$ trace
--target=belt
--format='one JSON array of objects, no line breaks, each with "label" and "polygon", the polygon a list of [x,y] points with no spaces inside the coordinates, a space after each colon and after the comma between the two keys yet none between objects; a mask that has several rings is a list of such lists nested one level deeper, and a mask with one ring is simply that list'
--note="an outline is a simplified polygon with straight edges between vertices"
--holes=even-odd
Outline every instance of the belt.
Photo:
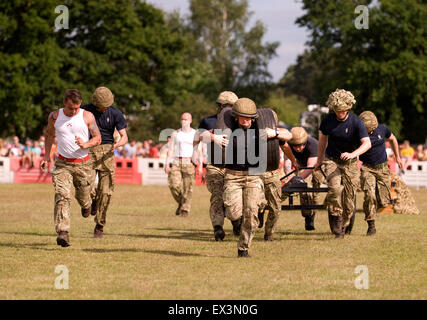
[{"label": "belt", "polygon": [[66,158],[59,154],[58,157],[59,159],[64,160],[67,162],[77,163],[84,162],[90,159],[90,155],[85,156],[87,157],[81,158]]},{"label": "belt", "polygon": [[368,163],[363,163],[363,165],[373,169],[381,169],[387,166],[388,166],[387,163],[388,162],[383,162],[383,163],[375,165],[367,164]]},{"label": "belt", "polygon": [[192,159],[192,157],[177,157],[177,159]]},{"label": "belt", "polygon": [[225,171],[226,175],[228,173],[233,175],[246,176],[248,175],[248,171],[243,171],[237,170],[227,169],[226,167]]}]

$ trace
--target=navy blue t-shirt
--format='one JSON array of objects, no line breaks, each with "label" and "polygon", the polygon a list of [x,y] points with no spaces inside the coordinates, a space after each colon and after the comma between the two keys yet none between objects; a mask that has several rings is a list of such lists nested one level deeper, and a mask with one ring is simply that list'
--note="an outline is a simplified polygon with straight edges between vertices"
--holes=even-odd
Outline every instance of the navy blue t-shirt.
[{"label": "navy blue t-shirt", "polygon": [[378,126],[369,136],[371,143],[371,149],[359,156],[360,161],[367,164],[372,165],[376,165],[381,164],[387,161],[387,156],[386,152],[385,143],[386,139],[389,139],[392,133],[386,125],[380,124]]},{"label": "navy blue t-shirt", "polygon": [[305,147],[303,151],[302,152],[298,152],[294,150],[293,146],[290,144],[289,145],[293,154],[297,161],[301,166],[307,166],[307,164],[308,158],[317,157],[318,155],[318,141],[312,137],[308,137],[308,139]]},{"label": "navy blue t-shirt", "polygon": [[123,129],[127,127],[127,123],[121,111],[111,106],[107,108],[104,113],[99,112],[94,105],[90,104],[81,107],[90,112],[94,115],[96,122],[101,134],[102,140],[101,144],[114,144],[114,130],[117,129],[118,131]]},{"label": "navy blue t-shirt", "polygon": [[326,156],[339,159],[342,153],[348,152],[350,153],[357,149],[361,144],[360,140],[368,136],[367,130],[362,121],[357,115],[350,112],[348,118],[344,121],[337,120],[336,114],[333,112],[327,114],[322,121],[319,129],[323,134],[328,136],[328,143],[326,151]]},{"label": "navy blue t-shirt", "polygon": [[215,129],[216,122],[217,120],[217,116],[216,114],[211,116],[203,118],[200,123],[198,128],[201,129],[210,130]]}]

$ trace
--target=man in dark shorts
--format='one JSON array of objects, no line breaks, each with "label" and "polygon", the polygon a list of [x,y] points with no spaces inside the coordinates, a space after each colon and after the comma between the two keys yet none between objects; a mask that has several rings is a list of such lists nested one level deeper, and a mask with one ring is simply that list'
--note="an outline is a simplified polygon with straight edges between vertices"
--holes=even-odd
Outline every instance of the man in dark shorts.
[{"label": "man in dark shorts", "polygon": [[342,89],[338,89],[330,94],[326,104],[329,108],[332,111],[324,117],[320,125],[318,151],[318,158],[315,168],[319,169],[322,164],[324,164],[329,189],[327,197],[327,204],[331,225],[331,229],[338,240],[344,238],[345,228],[350,225],[350,220],[354,212],[355,204],[355,197],[359,179],[359,171],[357,165],[357,157],[369,150],[371,146],[371,144],[367,131],[361,119],[356,115],[349,111],[356,102],[352,93]]},{"label": "man in dark shorts", "polygon": [[[93,200],[91,214],[95,216],[94,221],[96,225],[94,231],[94,238],[103,238],[103,229],[106,223],[106,215],[114,189],[115,181],[115,164],[114,149],[126,144],[128,140],[126,129],[127,126],[126,121],[121,111],[113,107],[114,101],[114,97],[111,91],[105,87],[99,87],[94,92],[92,98],[92,103],[84,106],[82,108],[93,113],[100,131],[102,139],[101,144],[90,149],[90,154],[93,167],[91,194]],[[120,139],[116,143],[114,139],[115,128],[120,135]],[[98,185],[95,186],[96,175],[98,175]]]},{"label": "man in dark shorts", "polygon": [[402,170],[403,165],[399,153],[399,148],[397,140],[388,127],[383,124],[378,124],[378,121],[374,113],[370,111],[366,111],[361,113],[359,117],[363,122],[368,132],[372,147],[358,158],[363,162],[361,169],[361,184],[364,195],[364,200],[363,207],[365,215],[365,220],[368,224],[367,236],[376,234],[375,221],[377,209],[386,207],[390,202],[391,177],[389,168],[387,164],[387,155],[384,141],[388,140],[396,157],[396,161]]}]

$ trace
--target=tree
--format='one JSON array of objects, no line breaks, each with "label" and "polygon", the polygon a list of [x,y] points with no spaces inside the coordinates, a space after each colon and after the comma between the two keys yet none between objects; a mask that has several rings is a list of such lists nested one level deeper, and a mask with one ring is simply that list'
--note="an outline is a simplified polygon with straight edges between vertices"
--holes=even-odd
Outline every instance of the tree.
[{"label": "tree", "polygon": [[[355,95],[357,102],[354,110],[358,113],[367,109],[375,112],[380,122],[386,123],[399,138],[405,137],[414,142],[424,142],[426,132],[423,125],[427,119],[426,95],[427,91],[427,62],[425,55],[427,45],[425,23],[427,16],[427,6],[424,1],[411,0],[402,2],[397,0],[364,1],[328,0],[320,2],[311,0],[303,0],[305,14],[297,20],[298,24],[309,29],[312,37],[308,43],[310,50],[298,59],[298,64],[289,69],[282,82],[285,87],[298,92],[310,95],[322,103],[327,99],[328,94],[337,88],[342,88],[352,91]],[[356,29],[354,22],[356,16],[355,11],[356,5],[367,5],[369,9],[369,29]],[[307,68],[314,65],[313,70],[306,85],[302,80],[306,77]]]},{"label": "tree", "polygon": [[266,29],[261,22],[257,21],[253,27],[247,30],[247,26],[251,15],[249,11],[247,0],[190,0],[190,7],[191,14],[189,28],[195,39],[195,55],[203,62],[209,62],[218,78],[218,86],[215,91],[230,90],[239,91],[241,95],[247,95],[257,101],[262,101],[266,96],[267,89],[270,85],[271,76],[267,69],[269,60],[276,55],[276,51],[279,42],[267,43],[262,42]]}]

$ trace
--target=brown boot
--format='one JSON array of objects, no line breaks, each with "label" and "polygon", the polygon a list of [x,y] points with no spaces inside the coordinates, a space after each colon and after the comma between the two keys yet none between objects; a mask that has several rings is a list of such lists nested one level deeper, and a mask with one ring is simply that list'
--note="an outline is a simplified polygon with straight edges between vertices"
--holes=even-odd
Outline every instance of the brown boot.
[{"label": "brown boot", "polygon": [[376,220],[371,220],[367,221],[368,225],[367,236],[372,236],[376,234],[375,221]]},{"label": "brown boot", "polygon": [[69,237],[68,232],[64,231],[60,231],[57,238],[57,244],[63,247],[67,247],[70,246],[69,239]]},{"label": "brown boot", "polygon": [[90,217],[89,216],[91,213],[92,208],[90,207],[88,208],[81,208],[81,213],[84,218]]},{"label": "brown boot", "polygon": [[181,205],[179,205],[175,213],[176,215],[180,215],[181,213]]},{"label": "brown boot", "polygon": [[342,217],[332,216],[333,230],[334,235],[335,233],[335,238],[338,239],[342,239],[344,238],[343,221]]},{"label": "brown boot", "polygon": [[103,236],[103,227],[104,226],[96,224],[98,225],[95,226],[94,233],[94,238],[102,238]]},{"label": "brown boot", "polygon": [[274,241],[274,239],[273,235],[269,235],[265,234],[264,236],[264,240],[267,241]]}]

